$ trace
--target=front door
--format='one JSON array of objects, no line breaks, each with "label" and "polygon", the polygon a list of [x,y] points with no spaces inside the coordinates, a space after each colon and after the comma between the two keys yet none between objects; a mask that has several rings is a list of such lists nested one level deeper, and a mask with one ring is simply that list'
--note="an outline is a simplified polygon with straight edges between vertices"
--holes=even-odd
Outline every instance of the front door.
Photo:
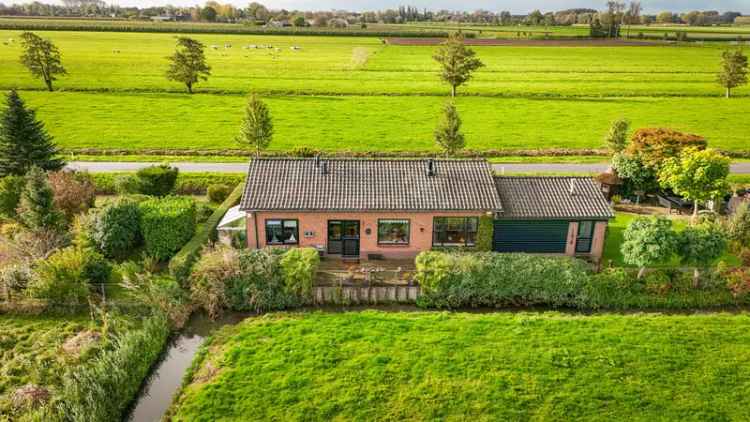
[{"label": "front door", "polygon": [[360,248],[360,222],[349,220],[328,220],[328,254],[347,256],[359,256]]}]

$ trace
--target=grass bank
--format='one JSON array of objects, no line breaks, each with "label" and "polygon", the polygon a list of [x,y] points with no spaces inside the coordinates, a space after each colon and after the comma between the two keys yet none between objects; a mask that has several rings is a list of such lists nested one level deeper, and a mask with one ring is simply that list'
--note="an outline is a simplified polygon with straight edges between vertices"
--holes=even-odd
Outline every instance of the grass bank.
[{"label": "grass bank", "polygon": [[750,369],[745,363],[750,357],[750,318],[746,315],[703,315],[681,316],[653,315],[611,315],[577,316],[554,313],[528,314],[385,313],[369,311],[358,313],[328,314],[281,314],[246,320],[215,335],[210,351],[175,405],[174,421],[257,420],[452,420],[602,420],[727,420],[744,418],[749,404],[745,389]]}]

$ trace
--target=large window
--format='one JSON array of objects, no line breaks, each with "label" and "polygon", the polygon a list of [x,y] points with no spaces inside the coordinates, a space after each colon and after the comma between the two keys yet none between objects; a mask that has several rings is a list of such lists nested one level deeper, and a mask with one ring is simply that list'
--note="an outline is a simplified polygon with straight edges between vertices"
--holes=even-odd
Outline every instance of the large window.
[{"label": "large window", "polygon": [[474,246],[476,242],[477,233],[479,222],[478,217],[435,217],[433,223],[433,246]]},{"label": "large window", "polygon": [[408,245],[410,236],[410,221],[403,219],[382,219],[378,221],[378,243],[385,245]]},{"label": "large window", "polygon": [[279,220],[266,220],[266,242],[270,245],[296,245],[299,241],[299,235],[298,220]]},{"label": "large window", "polygon": [[576,253],[590,253],[592,248],[592,243],[594,231],[594,225],[595,225],[593,221],[582,221],[578,223],[578,229],[576,245]]}]

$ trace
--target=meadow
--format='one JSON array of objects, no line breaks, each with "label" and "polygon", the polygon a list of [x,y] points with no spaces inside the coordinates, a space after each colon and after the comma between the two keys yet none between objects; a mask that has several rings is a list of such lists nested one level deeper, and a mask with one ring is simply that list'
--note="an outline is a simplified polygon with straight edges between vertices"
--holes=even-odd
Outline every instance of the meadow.
[{"label": "meadow", "polygon": [[499,313],[495,314],[439,313],[391,313],[369,312],[278,314],[248,320],[218,332],[196,363],[192,379],[174,405],[173,421],[250,420],[629,420],[737,420],[746,417],[748,367],[745,363],[750,356],[750,320],[747,315],[696,315],[684,316],[655,314],[582,316],[556,313]]},{"label": "meadow", "polygon": [[[276,36],[197,34],[193,36],[206,44],[212,77],[196,86],[198,94],[188,96],[181,85],[165,80],[166,58],[173,50],[175,34],[71,32],[39,32],[59,45],[68,74],[55,83],[60,92],[49,93],[18,63],[20,31],[0,31],[0,90],[19,88],[64,149],[103,148],[233,149],[245,95],[255,91],[266,98],[275,119],[277,131],[271,150],[285,150],[302,146],[331,151],[423,151],[433,149],[432,132],[449,89],[437,77],[438,68],[431,57],[434,47],[393,46],[371,37]],[[749,128],[737,123],[738,111],[750,105],[750,88],[737,89],[732,100],[721,99],[723,91],[715,82],[722,45],[657,45],[610,47],[474,47],[486,65],[466,87],[460,89],[459,105],[469,148],[483,150],[518,148],[598,148],[611,120],[621,117],[632,119],[634,127],[668,126],[706,136],[714,147],[746,152]],[[270,46],[274,48],[246,48],[250,46]]]}]

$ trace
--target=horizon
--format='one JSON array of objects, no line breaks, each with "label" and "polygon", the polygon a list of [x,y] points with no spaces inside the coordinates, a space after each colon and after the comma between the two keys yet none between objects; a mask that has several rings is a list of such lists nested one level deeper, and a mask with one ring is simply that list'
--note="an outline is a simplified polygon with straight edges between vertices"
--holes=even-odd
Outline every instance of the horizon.
[{"label": "horizon", "polygon": [[[433,1],[415,0],[408,1],[396,0],[369,0],[354,2],[346,2],[339,0],[276,0],[258,2],[271,9],[278,9],[309,11],[343,10],[357,12],[391,9],[395,9],[401,6],[410,6],[433,11],[441,10],[462,11],[488,10],[492,12],[509,11],[514,14],[527,14],[537,9],[544,11],[554,11],[579,8],[604,10],[604,2],[596,0],[525,0],[505,0],[501,1],[479,0],[460,2],[444,0]],[[720,12],[738,12],[750,15],[750,2],[743,0],[718,0],[714,1],[694,0],[676,1],[672,0],[641,1],[645,14],[656,14],[662,11],[681,13],[696,10],[716,10]],[[126,7],[137,7],[141,8],[167,6],[187,7],[205,4],[205,1],[187,0],[118,0],[105,3]],[[251,1],[230,0],[222,3],[228,3],[238,7],[246,7]],[[20,4],[29,3],[35,0],[11,1],[0,1],[0,3],[11,4]],[[62,4],[61,0],[43,1],[43,3]]]}]

